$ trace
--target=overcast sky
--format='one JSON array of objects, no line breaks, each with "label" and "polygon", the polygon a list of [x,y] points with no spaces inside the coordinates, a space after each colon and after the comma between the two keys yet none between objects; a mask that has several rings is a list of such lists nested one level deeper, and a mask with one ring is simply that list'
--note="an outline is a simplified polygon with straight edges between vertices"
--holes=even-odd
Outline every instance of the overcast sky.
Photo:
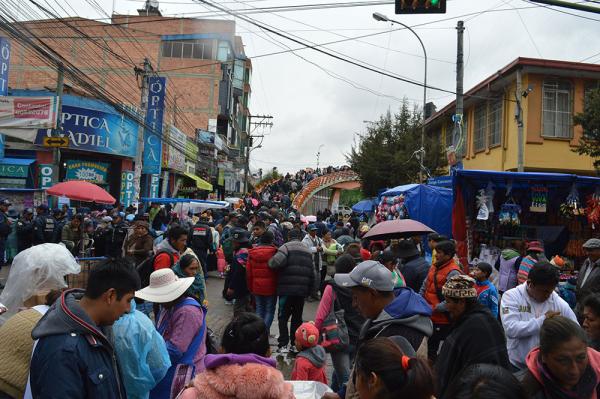
[{"label": "overcast sky", "polygon": [[[407,30],[390,33],[390,24],[374,21],[372,12],[380,12],[411,26],[428,23],[414,28],[424,42],[429,58],[428,85],[455,91],[456,23],[459,19],[465,20],[465,91],[520,56],[573,61],[600,62],[600,15],[567,10],[571,15],[544,8],[523,0],[449,0],[446,14],[424,15],[394,15],[394,4],[386,5],[248,15],[254,19],[313,43],[323,43],[371,33],[381,33],[376,36],[325,46],[329,49],[419,82],[423,82],[423,61],[421,48],[416,38]],[[303,167],[316,166],[316,153],[322,143],[320,165],[343,165],[356,133],[365,132],[365,121],[376,120],[384,111],[398,109],[400,99],[406,97],[412,102],[422,106],[423,88],[370,72],[308,49],[296,52],[253,59],[252,94],[250,106],[252,114],[271,114],[274,124],[260,148],[252,151],[251,169],[278,167],[280,171],[295,171]],[[249,23],[236,19],[238,33],[242,36],[248,57],[269,53],[299,45],[262,31]],[[348,0],[220,0],[219,5],[233,9],[354,1]],[[164,15],[171,15],[206,12],[207,8],[190,0],[164,0],[159,7]],[[136,0],[115,0],[115,12],[133,14],[144,2]],[[429,89],[426,98],[434,102],[439,109],[453,100],[453,95]],[[96,18],[104,16],[94,13],[84,0],[68,0],[85,17]],[[109,14],[113,7],[113,0],[97,0]],[[367,90],[378,92],[378,97]]]}]

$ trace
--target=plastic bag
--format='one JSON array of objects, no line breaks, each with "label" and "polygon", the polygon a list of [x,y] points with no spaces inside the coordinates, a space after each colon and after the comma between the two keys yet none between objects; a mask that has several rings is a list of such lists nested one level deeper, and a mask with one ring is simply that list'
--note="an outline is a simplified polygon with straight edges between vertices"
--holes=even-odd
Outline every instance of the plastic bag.
[{"label": "plastic bag", "polygon": [[69,274],[79,274],[81,269],[73,256],[64,245],[47,243],[31,247],[17,254],[14,259],[3,291],[0,295],[0,302],[6,306],[8,311],[0,317],[0,324],[16,313],[26,300],[39,291],[66,288],[65,276]]},{"label": "plastic bag", "polygon": [[329,392],[333,392],[328,386],[320,382],[310,381],[286,381],[292,384],[293,388],[293,392],[296,399],[320,399],[324,394]]},{"label": "plastic bag", "polygon": [[113,329],[115,351],[118,358],[128,399],[137,399],[148,398],[149,393],[165,376],[171,364],[164,339],[158,332],[149,318],[141,312],[135,309],[135,302],[131,300],[131,312],[125,314],[113,324]]}]

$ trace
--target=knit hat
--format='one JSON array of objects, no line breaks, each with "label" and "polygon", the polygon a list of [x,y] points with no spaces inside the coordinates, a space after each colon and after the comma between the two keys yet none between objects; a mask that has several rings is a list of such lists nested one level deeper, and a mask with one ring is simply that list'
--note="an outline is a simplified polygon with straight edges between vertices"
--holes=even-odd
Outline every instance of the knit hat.
[{"label": "knit hat", "polygon": [[319,336],[319,332],[317,328],[313,322],[305,322],[296,330],[295,335],[296,342],[297,342],[304,348],[310,348],[315,346],[318,344]]},{"label": "knit hat", "polygon": [[450,278],[444,285],[442,289],[442,293],[444,297],[455,298],[477,298],[477,292],[475,288],[475,281],[472,277],[465,275],[457,275]]}]

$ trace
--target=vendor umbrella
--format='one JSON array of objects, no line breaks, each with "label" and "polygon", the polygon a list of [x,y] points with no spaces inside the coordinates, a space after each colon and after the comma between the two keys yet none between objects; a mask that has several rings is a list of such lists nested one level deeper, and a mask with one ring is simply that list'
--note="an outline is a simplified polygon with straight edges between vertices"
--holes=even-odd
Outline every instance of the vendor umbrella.
[{"label": "vendor umbrella", "polygon": [[69,199],[87,202],[94,202],[102,204],[114,204],[117,200],[103,189],[97,185],[84,181],[75,180],[59,183],[47,189],[47,194],[57,196],[61,196],[69,198]]},{"label": "vendor umbrella", "polygon": [[419,221],[408,219],[398,219],[396,220],[384,221],[374,226],[367,232],[363,238],[374,240],[405,238],[425,234],[433,233],[433,230]]}]

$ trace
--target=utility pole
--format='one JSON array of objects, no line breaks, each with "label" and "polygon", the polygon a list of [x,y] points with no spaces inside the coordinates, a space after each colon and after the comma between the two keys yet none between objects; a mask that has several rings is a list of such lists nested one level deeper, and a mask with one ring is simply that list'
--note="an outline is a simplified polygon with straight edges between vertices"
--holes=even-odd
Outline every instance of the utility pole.
[{"label": "utility pole", "polygon": [[458,21],[457,26],[457,55],[456,78],[456,108],[454,118],[454,125],[452,143],[454,147],[455,153],[457,163],[462,161],[458,159],[459,151],[463,136],[467,132],[463,132],[463,116],[464,112],[463,93],[464,63],[464,57],[463,34],[465,29],[463,21]]},{"label": "utility pole", "polygon": [[145,57],[142,69],[135,67],[134,69],[136,77],[141,76],[142,80],[140,110],[140,119],[141,123],[139,123],[137,142],[137,148],[135,160],[134,177],[134,188],[135,192],[133,201],[139,203],[142,185],[141,186],[142,165],[144,146],[144,128],[148,97],[148,82],[147,78],[151,69],[151,65],[149,60]]},{"label": "utility pole", "polygon": [[[272,123],[273,116],[267,115],[249,115],[249,121],[248,128],[249,132],[246,139],[246,147],[244,177],[244,194],[246,194],[248,190],[248,183],[249,165],[250,153],[252,149],[253,145],[253,138],[264,138],[264,135],[252,135],[252,127],[258,128],[259,127],[273,127],[273,121]],[[252,122],[253,118],[261,120],[258,122]],[[257,149],[260,145],[256,147]]]},{"label": "utility pole", "polygon": [[[57,112],[57,127],[52,132],[52,136],[58,137],[62,129],[62,123],[61,125],[62,115],[62,99],[64,87],[64,67],[62,63],[58,63],[56,95],[58,103]],[[52,180],[54,184],[58,183],[61,158],[60,148],[53,148],[53,164],[54,164]]]},{"label": "utility pole", "polygon": [[316,170],[318,174],[319,167],[319,163],[320,159],[321,148],[324,147],[324,144],[321,144],[318,149],[318,151],[316,155],[317,161],[316,166]]},{"label": "utility pole", "polygon": [[520,67],[517,71],[517,77],[515,97],[516,101],[516,110],[515,117],[517,121],[518,131],[518,152],[517,167],[518,172],[524,172],[524,128],[522,110],[521,100],[523,91],[522,90],[522,73]]}]

